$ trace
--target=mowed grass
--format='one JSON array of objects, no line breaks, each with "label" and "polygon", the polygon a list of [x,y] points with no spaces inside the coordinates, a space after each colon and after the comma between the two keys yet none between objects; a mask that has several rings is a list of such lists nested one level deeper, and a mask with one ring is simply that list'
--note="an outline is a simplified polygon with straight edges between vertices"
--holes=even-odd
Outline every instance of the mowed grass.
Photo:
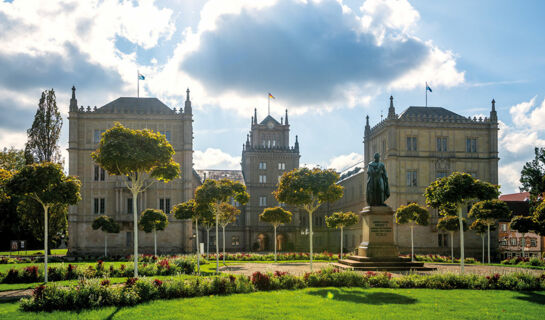
[{"label": "mowed grass", "polygon": [[117,308],[113,307],[99,309],[68,312],[53,312],[27,313],[20,311],[18,302],[0,303],[0,319],[132,319],[198,319],[204,317],[210,319],[394,319],[542,319],[545,302],[545,293],[539,292],[489,291],[464,290],[396,289],[326,288],[313,288],[301,290],[289,291],[258,292],[254,293],[155,301],[132,307]]},{"label": "mowed grass", "polygon": [[[0,252],[0,255],[10,256],[24,256],[39,255],[43,255],[44,251],[45,250],[31,250],[27,251],[6,251]],[[51,252],[52,255],[66,255],[67,253],[67,249],[52,249]]]}]

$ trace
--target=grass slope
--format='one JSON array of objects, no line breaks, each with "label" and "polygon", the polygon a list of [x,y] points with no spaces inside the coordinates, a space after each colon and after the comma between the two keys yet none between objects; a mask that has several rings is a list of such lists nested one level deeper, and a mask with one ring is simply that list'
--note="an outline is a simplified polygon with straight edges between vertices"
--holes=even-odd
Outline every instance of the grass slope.
[{"label": "grass slope", "polygon": [[142,319],[198,319],[204,317],[208,320],[221,319],[404,319],[542,319],[545,302],[545,293],[501,291],[406,289],[319,288],[292,291],[261,292],[226,296],[216,296],[171,300],[155,301],[133,307],[119,308],[111,307],[95,310],[87,310],[79,312],[25,313],[18,310],[18,303],[0,303],[0,319],[129,319],[133,320]]}]

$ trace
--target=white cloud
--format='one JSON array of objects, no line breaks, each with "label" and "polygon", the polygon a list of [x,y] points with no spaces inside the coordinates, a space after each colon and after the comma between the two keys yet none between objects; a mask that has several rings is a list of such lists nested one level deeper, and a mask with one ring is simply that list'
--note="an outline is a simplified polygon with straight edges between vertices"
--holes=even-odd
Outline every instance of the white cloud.
[{"label": "white cloud", "polygon": [[363,161],[363,154],[353,152],[353,153],[342,155],[340,155],[331,159],[328,166],[330,168],[332,168],[338,171],[342,171],[347,168],[359,162]]},{"label": "white cloud", "polygon": [[194,169],[221,169],[240,170],[240,157],[232,156],[226,153],[219,149],[213,148],[208,148],[204,151],[196,150],[194,153]]},{"label": "white cloud", "polygon": [[513,119],[514,124],[519,127],[526,127],[531,130],[540,131],[545,131],[545,98],[542,102],[540,106],[536,106],[537,95],[527,102],[523,102],[511,107],[509,111]]},{"label": "white cloud", "polygon": [[26,132],[14,131],[7,130],[0,127],[0,149],[3,149],[5,147],[9,148],[10,147],[14,147],[20,149],[24,149],[25,144],[27,140],[27,136]]}]

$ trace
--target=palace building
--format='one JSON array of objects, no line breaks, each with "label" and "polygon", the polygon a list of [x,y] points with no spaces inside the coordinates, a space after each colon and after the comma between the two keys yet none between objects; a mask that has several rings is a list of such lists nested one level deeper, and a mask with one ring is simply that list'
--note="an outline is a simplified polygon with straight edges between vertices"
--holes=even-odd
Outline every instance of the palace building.
[{"label": "palace building", "polygon": [[[121,225],[121,233],[108,235],[108,249],[111,254],[130,254],[133,250],[133,211],[140,212],[147,208],[158,208],[168,213],[173,205],[192,198],[195,189],[200,183],[200,179],[193,169],[193,120],[191,102],[188,88],[184,109],[170,108],[156,98],[121,97],[100,107],[78,107],[75,90],[73,86],[69,110],[69,174],[80,177],[82,200],[76,205],[69,208],[69,236],[68,249],[70,255],[87,254],[101,254],[104,250],[104,232],[92,229],[93,220],[99,215],[105,214],[110,216]],[[168,183],[156,182],[147,190],[139,194],[137,208],[132,207],[132,196],[125,186],[125,177],[109,175],[92,160],[91,153],[95,150],[103,132],[112,127],[116,121],[125,126],[134,129],[150,129],[163,133],[175,150],[174,160],[181,165],[181,177]],[[159,253],[173,253],[192,251],[192,228],[190,222],[171,219],[167,229],[157,233]],[[140,253],[153,253],[153,236],[140,231],[139,236]]]}]

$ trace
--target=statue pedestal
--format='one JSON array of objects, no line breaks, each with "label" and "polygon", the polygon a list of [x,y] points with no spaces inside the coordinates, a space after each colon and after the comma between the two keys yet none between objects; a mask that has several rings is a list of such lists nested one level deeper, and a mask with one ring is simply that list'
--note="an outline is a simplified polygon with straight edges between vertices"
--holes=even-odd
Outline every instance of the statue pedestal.
[{"label": "statue pedestal", "polygon": [[362,217],[362,241],[358,249],[358,256],[372,258],[397,258],[399,255],[399,251],[394,241],[393,224],[393,219],[394,211],[388,206],[369,206],[371,207],[366,207],[361,211]]}]

